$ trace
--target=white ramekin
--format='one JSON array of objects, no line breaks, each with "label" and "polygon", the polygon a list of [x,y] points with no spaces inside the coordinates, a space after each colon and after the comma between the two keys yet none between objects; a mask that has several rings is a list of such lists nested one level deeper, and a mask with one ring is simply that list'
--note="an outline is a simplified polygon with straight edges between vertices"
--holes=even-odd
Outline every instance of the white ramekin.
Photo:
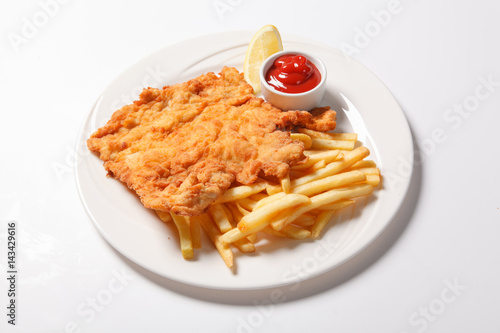
[{"label": "white ramekin", "polygon": [[[306,52],[291,50],[276,52],[265,60],[260,69],[260,77],[261,91],[263,96],[266,101],[283,110],[304,110],[308,111],[320,105],[322,99],[325,91],[327,73],[326,68],[322,61],[317,57]],[[316,87],[306,92],[293,94],[278,91],[266,82],[266,74],[269,69],[277,58],[283,55],[287,55],[289,54],[294,54],[303,55],[317,67],[321,75],[321,81]]]}]

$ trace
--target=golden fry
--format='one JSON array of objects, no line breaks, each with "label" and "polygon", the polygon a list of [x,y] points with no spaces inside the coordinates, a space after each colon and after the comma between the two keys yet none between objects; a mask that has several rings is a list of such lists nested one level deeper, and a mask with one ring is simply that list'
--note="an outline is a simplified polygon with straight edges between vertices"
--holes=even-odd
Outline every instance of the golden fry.
[{"label": "golden fry", "polygon": [[361,160],[352,165],[349,169],[367,168],[376,168],[377,166],[375,162],[371,160]]},{"label": "golden fry", "polygon": [[274,185],[268,184],[266,188],[266,191],[268,195],[272,195],[278,193],[282,191],[282,189],[281,185]]},{"label": "golden fry", "polygon": [[311,231],[307,230],[308,229],[303,229],[293,225],[288,225],[283,228],[282,227],[281,233],[282,233],[289,238],[296,239],[302,239],[309,238],[311,235]]},{"label": "golden fry", "polygon": [[324,205],[319,207],[312,211],[310,212],[313,213],[321,213],[322,211],[337,210],[341,209],[350,205],[354,203],[356,201],[352,200],[343,200],[332,203]]},{"label": "golden fry", "polygon": [[200,215],[191,217],[197,219],[209,237],[212,241],[220,255],[224,261],[227,267],[231,268],[234,264],[234,257],[230,247],[226,244],[223,244],[219,239],[221,234],[217,227],[208,214],[204,214]]},{"label": "golden fry", "polygon": [[369,155],[369,151],[365,146],[361,146],[350,152],[345,155],[342,160],[332,162],[322,169],[316,171],[311,174],[305,176],[294,180],[291,182],[292,188],[318,179],[324,178],[328,176],[336,174],[345,169],[346,169],[355,163]]},{"label": "golden fry", "polygon": [[308,227],[314,224],[316,219],[316,218],[313,214],[307,213],[306,213],[298,217],[294,222],[293,221],[294,225],[302,227]]},{"label": "golden fry", "polygon": [[318,215],[317,219],[315,223],[311,229],[311,237],[313,238],[317,238],[325,227],[328,224],[335,212],[336,211],[330,210],[332,211],[324,211]]},{"label": "golden fry", "polygon": [[279,231],[275,230],[271,227],[270,226],[266,226],[262,231],[263,232],[270,235],[282,238],[286,238],[286,236],[282,233]]},{"label": "golden fry", "polygon": [[223,203],[225,204],[221,204],[221,206],[223,209],[225,214],[231,225],[232,226],[239,221],[239,219],[235,223],[235,219],[233,215],[233,214],[228,206],[230,206],[230,204],[228,203]]},{"label": "golden fry", "polygon": [[325,191],[355,183],[365,181],[366,177],[364,173],[355,170],[353,171],[342,173],[327,177],[317,180],[301,185],[297,186],[292,189],[292,193],[296,193],[311,196]]},{"label": "golden fry", "polygon": [[323,168],[326,166],[326,162],[324,160],[320,160],[322,161],[319,161],[312,166],[310,170],[307,171],[314,172]]},{"label": "golden fry", "polygon": [[340,140],[326,139],[312,139],[312,144],[311,148],[316,149],[333,149],[350,150],[354,149],[355,143],[355,141]]},{"label": "golden fry", "polygon": [[248,236],[247,237],[248,240],[252,243],[256,243],[257,239],[257,234],[255,233],[253,234],[252,234]]},{"label": "golden fry", "polygon": [[267,197],[268,197],[268,195],[264,193],[256,193],[249,197],[251,199],[257,202]]},{"label": "golden fry", "polygon": [[216,204],[212,204],[209,208],[210,213],[217,226],[222,233],[224,233],[232,229],[232,226],[221,204],[215,203]]},{"label": "golden fry", "polygon": [[283,220],[273,221],[271,224],[274,229],[280,231],[285,226],[291,223],[301,215],[319,207],[337,201],[344,199],[348,199],[368,195],[373,191],[373,187],[366,184],[359,184],[337,189],[334,189],[324,193],[313,196],[309,204],[302,205],[296,208]]},{"label": "golden fry", "polygon": [[179,233],[181,250],[184,259],[192,259],[194,256],[193,247],[190,228],[188,222],[184,216],[180,216],[175,214],[171,212],[171,216],[174,222],[177,227]]},{"label": "golden fry", "polygon": [[267,197],[259,201],[256,205],[254,209],[257,209],[278,199],[282,198],[287,194],[283,192],[279,192],[279,193],[274,194]]},{"label": "golden fry", "polygon": [[365,183],[375,187],[378,186],[379,186],[380,182],[381,179],[379,175],[368,175],[367,174]]},{"label": "golden fry", "polygon": [[280,181],[283,192],[288,193],[290,193],[291,189],[291,184],[289,175],[288,175],[281,179],[280,180]]},{"label": "golden fry", "polygon": [[244,185],[231,188],[227,189],[223,195],[217,199],[216,203],[223,203],[231,201],[237,200],[248,197],[256,193],[263,191],[268,185],[266,181],[262,181],[249,185]]},{"label": "golden fry", "polygon": [[329,139],[341,140],[356,141],[357,139],[357,134],[355,133],[330,133],[320,132],[304,128],[300,128],[297,130],[301,133],[307,134],[308,135],[312,138]]},{"label": "golden fry", "polygon": [[173,222],[173,220],[170,214],[170,213],[165,212],[157,210],[155,210],[156,213],[160,218],[163,222],[168,223]]},{"label": "golden fry", "polygon": [[380,171],[378,168],[374,167],[369,167],[365,168],[359,168],[353,169],[349,168],[348,170],[355,170],[363,172],[366,175],[380,175]]},{"label": "golden fry", "polygon": [[237,202],[236,203],[236,207],[240,213],[244,216],[248,215],[251,212],[249,211],[244,208]]},{"label": "golden fry", "polygon": [[234,222],[235,226],[241,219],[244,215],[240,212],[236,206],[236,204],[232,204],[228,203],[227,205],[226,203],[226,208],[230,211],[232,216],[233,216],[232,223],[233,224]]},{"label": "golden fry", "polygon": [[267,223],[269,218],[276,215],[285,210],[292,207],[311,202],[310,198],[304,195],[298,194],[287,194],[282,198],[270,203],[255,210],[249,214],[243,217],[241,221],[238,224],[238,229],[245,230],[258,227],[262,224]]},{"label": "golden fry", "polygon": [[295,140],[299,140],[304,144],[304,148],[307,149],[311,148],[312,142],[312,140],[310,136],[306,134],[300,133],[291,133],[290,135],[291,139]]},{"label": "golden fry", "polygon": [[197,219],[193,219],[190,217],[185,217],[188,221],[190,229],[193,247],[194,249],[198,249],[201,248],[201,227],[199,222]]},{"label": "golden fry", "polygon": [[255,207],[257,203],[257,201],[255,201],[249,198],[245,198],[237,200],[237,203],[246,210],[248,211],[252,211]]},{"label": "golden fry", "polygon": [[240,252],[245,253],[252,253],[256,251],[254,244],[248,240],[248,236],[247,238],[242,238],[232,243]]},{"label": "golden fry", "polygon": [[298,194],[287,194],[282,198],[272,202],[253,211],[242,218],[237,227],[227,232],[221,236],[220,240],[224,243],[228,244],[261,230],[270,223],[270,219],[274,216],[287,209],[304,203],[312,201],[306,196]]},{"label": "golden fry", "polygon": [[323,161],[327,164],[338,158],[339,152],[338,150],[327,150],[327,151],[316,153],[308,156],[308,160],[305,163],[298,165],[292,167],[291,170],[300,170],[307,169],[311,167],[318,162]]}]

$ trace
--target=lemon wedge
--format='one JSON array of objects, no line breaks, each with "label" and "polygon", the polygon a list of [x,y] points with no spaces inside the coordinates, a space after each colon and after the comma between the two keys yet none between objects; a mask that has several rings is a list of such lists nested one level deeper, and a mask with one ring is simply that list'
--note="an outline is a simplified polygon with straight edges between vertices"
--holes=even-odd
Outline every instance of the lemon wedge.
[{"label": "lemon wedge", "polygon": [[282,40],[278,29],[272,25],[266,25],[257,31],[251,40],[246,53],[244,64],[244,78],[254,89],[254,93],[260,93],[260,82],[259,73],[262,63],[270,56],[275,53],[283,50]]}]

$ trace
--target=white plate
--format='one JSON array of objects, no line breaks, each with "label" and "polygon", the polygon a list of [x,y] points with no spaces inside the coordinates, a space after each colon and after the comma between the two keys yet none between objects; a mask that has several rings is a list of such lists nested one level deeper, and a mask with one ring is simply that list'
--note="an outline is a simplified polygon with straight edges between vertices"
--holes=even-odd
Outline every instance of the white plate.
[{"label": "white plate", "polygon": [[[332,48],[301,37],[284,35],[284,48],[307,51],[321,57],[329,72],[324,104],[338,110],[338,131],[358,130],[360,141],[372,151],[371,158],[380,166],[385,185],[368,199],[361,201],[337,216],[320,241],[306,241],[278,240],[271,242],[262,239],[254,255],[241,255],[235,250],[236,272],[230,272],[208,239],[204,239],[203,248],[196,251],[196,260],[186,261],[182,258],[175,232],[160,221],[152,211],[144,208],[135,194],[118,181],[107,177],[101,160],[93,154],[79,154],[76,163],[76,182],[82,202],[89,216],[103,236],[115,249],[137,264],[161,276],[187,284],[216,289],[253,289],[277,287],[308,278],[338,267],[373,241],[390,222],[402,203],[411,179],[413,147],[409,126],[399,105],[382,82],[360,63]],[[81,150],[90,134],[106,123],[116,109],[136,98],[142,86],[160,87],[185,81],[208,71],[219,72],[224,65],[237,67],[241,72],[246,48],[254,32],[238,32],[218,33],[191,39],[162,49],[141,60],[123,73],[108,86],[89,113],[78,137],[77,149]],[[342,95],[352,102],[350,106],[343,100]],[[356,118],[347,118],[346,113]],[[341,111],[350,108],[348,112]]]}]

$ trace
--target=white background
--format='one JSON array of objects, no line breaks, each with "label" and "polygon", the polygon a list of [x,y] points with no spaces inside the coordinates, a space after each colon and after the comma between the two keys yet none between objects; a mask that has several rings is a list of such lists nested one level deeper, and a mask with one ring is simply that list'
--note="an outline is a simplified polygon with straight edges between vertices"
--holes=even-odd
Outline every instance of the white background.
[{"label": "white background", "polygon": [[[500,228],[499,132],[500,78],[500,46],[498,42],[500,2],[491,0],[310,1],[216,0],[180,1],[12,1],[0,2],[0,95],[2,103],[0,129],[0,265],[2,269],[0,286],[1,332],[395,332],[499,332]],[[285,39],[287,34],[301,35],[349,52],[384,81],[400,104],[411,126],[419,163],[414,168],[410,190],[402,208],[389,228],[367,249],[336,272],[304,282],[295,289],[283,288],[275,305],[273,291],[224,292],[191,287],[155,276],[121,256],[102,238],[85,213],[77,193],[72,166],[77,130],[102,89],[128,66],[156,50],[191,37],[227,30],[257,30],[266,23],[277,26]],[[18,245],[17,317],[15,327],[7,324],[6,235],[8,221],[17,221]],[[386,119],[388,132],[391,128],[391,119]]]}]

